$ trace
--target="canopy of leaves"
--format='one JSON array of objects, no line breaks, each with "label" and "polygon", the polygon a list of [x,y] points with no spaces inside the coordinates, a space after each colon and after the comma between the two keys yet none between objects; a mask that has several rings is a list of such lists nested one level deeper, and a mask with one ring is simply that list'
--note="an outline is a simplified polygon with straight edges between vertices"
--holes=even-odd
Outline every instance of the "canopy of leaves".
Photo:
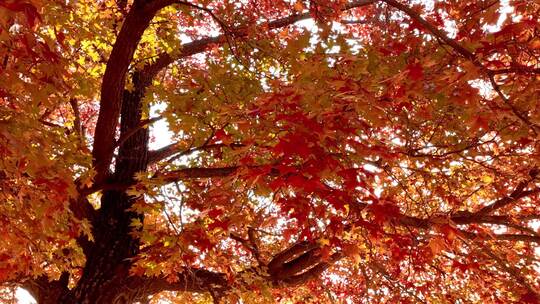
[{"label": "canopy of leaves", "polygon": [[513,0],[445,1],[386,0],[74,0],[0,0],[0,301],[10,301],[14,288],[24,287],[41,303],[296,303],[538,303],[540,299],[540,103],[540,4],[536,1]]}]

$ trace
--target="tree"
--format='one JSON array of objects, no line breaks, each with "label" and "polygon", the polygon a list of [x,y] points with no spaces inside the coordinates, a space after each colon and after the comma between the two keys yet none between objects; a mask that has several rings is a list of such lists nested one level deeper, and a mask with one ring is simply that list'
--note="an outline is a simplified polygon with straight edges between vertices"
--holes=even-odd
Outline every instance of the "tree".
[{"label": "tree", "polygon": [[[6,302],[16,287],[26,288],[39,303],[157,303],[160,299],[172,302],[247,302],[462,303],[537,303],[539,299],[539,155],[540,5],[534,1],[511,0],[451,1],[349,0],[272,1],[92,0],[0,0],[0,65],[3,80],[0,86],[0,281]],[[170,144],[157,148],[153,142],[170,132]]]}]

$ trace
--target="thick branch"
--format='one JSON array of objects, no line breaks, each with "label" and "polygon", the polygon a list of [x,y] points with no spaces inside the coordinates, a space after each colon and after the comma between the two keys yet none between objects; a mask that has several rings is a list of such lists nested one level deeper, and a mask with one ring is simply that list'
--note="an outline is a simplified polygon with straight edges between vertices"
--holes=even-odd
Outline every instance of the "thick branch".
[{"label": "thick branch", "polygon": [[[177,60],[184,58],[203,52],[215,44],[221,44],[227,41],[226,33],[218,36],[205,38],[184,44],[178,54],[173,56],[167,53],[163,53],[158,56],[156,61],[152,64],[148,65],[143,69],[142,73],[153,77],[163,69]],[[267,28],[271,30],[288,26],[300,21],[312,18],[312,15],[308,12],[305,13],[292,15],[274,20],[267,23]],[[344,11],[372,4],[378,0],[356,0],[345,5]],[[231,29],[230,28],[229,33],[239,38],[247,36],[247,33],[244,27]]]},{"label": "thick branch", "polygon": [[317,264],[321,261],[320,248],[317,248],[307,251],[296,258],[288,262],[282,264],[275,273],[272,274],[274,278],[279,279],[283,279],[291,277],[300,274],[306,270]]},{"label": "thick branch", "polygon": [[[493,234],[492,239],[498,240],[517,241],[531,242],[540,243],[540,235],[530,228],[518,225],[509,218],[505,216],[494,216],[478,212],[477,213],[464,212],[448,217],[448,221],[459,225],[480,224],[492,224],[501,225],[520,230],[530,234]],[[429,229],[438,224],[427,218],[420,218],[401,214],[396,216],[395,223],[408,227],[412,227],[420,229]],[[368,205],[359,202],[352,210],[357,213],[361,212]],[[490,238],[484,238],[471,232],[461,231],[469,238],[475,238],[489,240]],[[532,194],[532,191],[521,192],[520,198]],[[510,203],[516,200],[508,202],[505,197],[502,199],[495,202],[498,203]],[[535,189],[534,193],[540,192],[540,189]]]},{"label": "thick branch", "polygon": [[165,290],[172,291],[197,292],[206,292],[210,291],[219,292],[223,292],[230,289],[231,285],[225,274],[202,269],[186,268],[175,275],[179,278],[175,281],[166,279],[165,277],[152,277],[148,278],[142,277],[134,277],[130,283],[134,289],[145,290],[145,296],[151,295]]},{"label": "thick branch", "polygon": [[[173,291],[206,292],[221,295],[244,283],[241,278],[244,273],[256,274],[263,273],[253,268],[248,269],[237,274],[238,280],[229,279],[225,274],[202,269],[185,268],[177,274],[177,280],[173,282],[164,277],[153,278],[139,277],[133,277],[129,283],[131,288],[145,291],[141,298],[166,290]],[[332,254],[328,259],[323,261],[321,257],[315,253],[316,249],[319,245],[315,242],[300,242],[276,255],[273,260],[274,263],[283,261],[284,265],[280,265],[280,268],[287,267],[288,275],[283,272],[278,276],[274,275],[261,277],[274,286],[290,285],[291,286],[302,284],[318,276],[334,263],[343,257],[343,254],[339,252]],[[299,254],[300,256],[293,258]]]},{"label": "thick branch", "polygon": [[102,82],[100,108],[94,137],[93,150],[94,165],[97,172],[96,181],[99,182],[103,180],[107,174],[112,155],[109,153],[114,144],[115,138],[115,134],[121,107],[125,82],[126,73],[131,62],[137,46],[145,30],[148,26],[154,15],[162,8],[172,3],[165,1],[153,1],[148,4],[143,4],[135,3],[125,19],[109,57]]},{"label": "thick branch", "polygon": [[308,281],[320,275],[327,269],[337,261],[344,256],[339,252],[333,254],[327,261],[323,261],[317,264],[313,267],[306,271],[298,275],[293,276],[282,280],[284,284],[293,286],[303,284]]},{"label": "thick branch", "polygon": [[317,248],[319,245],[315,242],[302,241],[298,243],[278,254],[272,259],[268,265],[269,271],[273,273],[277,272],[282,266],[284,264],[295,257],[313,249]]},{"label": "thick branch", "polygon": [[[224,177],[229,176],[235,173],[240,167],[236,166],[231,167],[211,168],[186,168],[155,175],[154,178],[170,183],[177,181],[189,179]],[[81,195],[89,195],[101,190],[124,190],[136,184],[135,180],[123,183],[117,182],[103,182],[99,184],[95,184],[89,188],[81,190]]]},{"label": "thick branch", "polygon": [[500,209],[520,199],[540,192],[540,188],[533,188],[535,189],[525,191],[521,190],[517,192],[515,190],[510,196],[502,198],[496,201],[491,204],[484,207],[476,213],[481,214],[488,214],[498,209]]},{"label": "thick branch", "polygon": [[[126,17],[108,60],[102,83],[100,109],[94,139],[93,151],[94,163],[98,173],[96,180],[101,181],[106,175],[112,156],[109,152],[114,144],[115,133],[119,115],[127,69],[132,60],[136,48],[144,32],[154,15],[162,8],[175,3],[182,4],[182,1],[166,0],[156,0],[148,3],[136,2]],[[215,43],[222,43],[226,41],[226,35],[222,35],[215,37],[210,37],[188,43],[183,46],[180,54],[174,57],[166,53],[162,53],[153,64],[146,66],[142,72],[142,77],[151,79],[161,70],[176,60],[204,51]],[[311,17],[310,13],[304,13],[281,18],[268,23],[268,29],[280,28]],[[371,4],[375,0],[358,0],[346,5],[346,10]],[[246,31],[241,28],[229,31],[236,36],[247,36]]]}]

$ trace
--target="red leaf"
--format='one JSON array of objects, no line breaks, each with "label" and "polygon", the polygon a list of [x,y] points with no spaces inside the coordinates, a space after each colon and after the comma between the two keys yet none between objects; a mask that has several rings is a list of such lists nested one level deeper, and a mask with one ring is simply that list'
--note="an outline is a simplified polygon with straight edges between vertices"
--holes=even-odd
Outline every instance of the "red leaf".
[{"label": "red leaf", "polygon": [[540,300],[537,295],[532,292],[529,292],[521,296],[520,301],[520,303],[535,304],[536,304],[540,303]]},{"label": "red leaf", "polygon": [[5,2],[1,3],[0,1],[0,6],[2,6],[9,10],[16,12],[23,12],[25,15],[28,23],[30,27],[33,27],[36,23],[37,20],[41,20],[38,12],[36,7],[30,3],[19,1],[17,0],[13,2]]},{"label": "red leaf", "polygon": [[409,64],[407,67],[408,73],[411,79],[416,80],[424,79],[423,78],[423,69],[421,65],[417,63],[413,64]]}]

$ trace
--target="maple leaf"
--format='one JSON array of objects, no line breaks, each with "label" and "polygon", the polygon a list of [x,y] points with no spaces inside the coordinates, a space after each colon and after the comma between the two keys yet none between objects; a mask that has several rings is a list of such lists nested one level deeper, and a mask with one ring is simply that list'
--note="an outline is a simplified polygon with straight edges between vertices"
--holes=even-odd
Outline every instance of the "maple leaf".
[{"label": "maple leaf", "polygon": [[446,249],[447,245],[446,247],[445,239],[440,237],[435,237],[430,240],[428,245],[433,255],[436,256],[441,252]]},{"label": "maple leaf", "polygon": [[407,67],[409,77],[411,77],[411,79],[417,81],[423,79],[424,75],[423,70],[424,72],[422,65],[418,64],[420,63],[417,63],[413,64],[409,64]]},{"label": "maple leaf", "polygon": [[40,20],[40,16],[38,12],[36,7],[31,3],[26,1],[14,1],[10,2],[8,1],[4,1],[0,3],[0,7],[4,7],[11,11],[24,13],[27,21],[30,27],[34,27],[37,21]]}]

